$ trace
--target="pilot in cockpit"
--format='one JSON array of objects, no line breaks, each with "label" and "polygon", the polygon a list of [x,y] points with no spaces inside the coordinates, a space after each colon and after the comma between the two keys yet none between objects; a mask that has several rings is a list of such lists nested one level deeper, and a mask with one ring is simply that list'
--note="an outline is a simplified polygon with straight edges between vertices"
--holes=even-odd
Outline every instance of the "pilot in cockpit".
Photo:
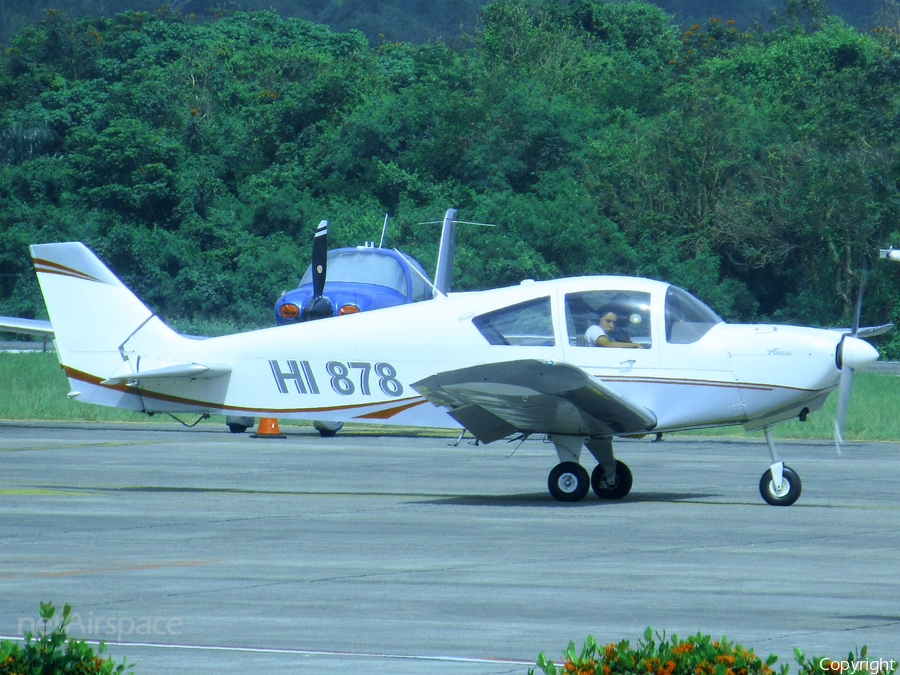
[{"label": "pilot in cockpit", "polygon": [[611,305],[605,305],[598,310],[597,314],[598,318],[596,324],[592,324],[585,332],[585,337],[587,344],[602,347],[631,348],[644,348],[643,344],[632,342],[626,330],[617,327],[618,315],[615,307]]}]

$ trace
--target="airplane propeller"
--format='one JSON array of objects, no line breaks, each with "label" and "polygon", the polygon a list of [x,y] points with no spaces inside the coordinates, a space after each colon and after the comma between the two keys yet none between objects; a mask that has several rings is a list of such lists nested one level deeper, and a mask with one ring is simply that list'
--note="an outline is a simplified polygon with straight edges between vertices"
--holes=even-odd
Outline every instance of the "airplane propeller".
[{"label": "airplane propeller", "polygon": [[304,305],[302,313],[302,320],[308,321],[335,316],[335,307],[333,303],[324,293],[326,274],[328,249],[327,244],[328,220],[322,220],[318,225],[315,235],[312,254],[313,296]]},{"label": "airplane propeller", "polygon": [[842,453],[843,438],[842,434],[855,370],[859,366],[871,363],[871,357],[872,347],[858,338],[859,334],[861,310],[866,280],[866,272],[864,268],[860,278],[859,291],[852,328],[850,333],[843,336],[838,346],[837,353],[837,364],[841,372],[839,381],[837,413],[835,419],[835,438],[838,454]]}]

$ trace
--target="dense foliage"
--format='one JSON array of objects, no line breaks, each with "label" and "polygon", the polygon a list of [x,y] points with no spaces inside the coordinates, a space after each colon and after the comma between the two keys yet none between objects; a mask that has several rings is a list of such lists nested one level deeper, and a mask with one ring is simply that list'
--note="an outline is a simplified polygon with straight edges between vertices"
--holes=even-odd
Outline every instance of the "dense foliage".
[{"label": "dense foliage", "polygon": [[[361,30],[373,42],[386,35],[389,40],[419,43],[440,41],[463,46],[480,25],[480,12],[489,0],[328,0],[268,0],[262,5],[255,0],[106,0],[4,0],[0,5],[0,42],[5,43],[26,25],[39,19],[43,12],[52,9],[60,10],[75,18],[86,16],[111,16],[126,11],[154,11],[161,6],[194,18],[210,20],[229,12],[255,10],[262,6],[284,17],[295,17],[328,25],[335,31]],[[681,24],[686,25],[725,14],[747,25],[757,22],[763,25],[782,12],[784,3],[776,0],[651,0]],[[818,2],[827,7],[828,11],[861,28],[868,29],[877,24],[884,0],[791,0],[795,4]]]},{"label": "dense foliage", "polygon": [[[388,244],[408,250],[430,268],[436,256],[437,226],[418,224],[435,220],[451,205],[467,220],[496,223],[502,227],[465,229],[459,236],[456,288],[482,288],[533,278],[609,272],[669,279],[697,293],[729,320],[761,319],[828,324],[850,321],[861,267],[885,245],[898,244],[898,119],[900,112],[900,39],[888,26],[867,34],[825,14],[814,0],[787,0],[781,27],[765,32],[748,30],[723,16],[678,29],[660,8],[640,2],[501,0],[486,6],[472,48],[385,42],[372,46],[360,32],[335,33],[320,25],[267,12],[235,13],[206,24],[169,10],[73,20],[53,11],[14,37],[0,62],[0,315],[41,316],[43,311],[26,250],[28,243],[72,239],[88,242],[136,292],[167,317],[266,325],[277,293],[294,285],[308,262],[310,236],[317,220],[329,217],[336,246],[377,239],[385,211],[394,215]],[[872,260],[864,322],[880,322],[899,312],[900,268]]]}]

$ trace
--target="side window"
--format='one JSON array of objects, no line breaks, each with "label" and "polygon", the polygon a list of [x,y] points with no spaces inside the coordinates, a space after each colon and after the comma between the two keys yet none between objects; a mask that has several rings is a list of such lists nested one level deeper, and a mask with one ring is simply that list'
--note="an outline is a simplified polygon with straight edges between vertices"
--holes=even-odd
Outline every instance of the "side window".
[{"label": "side window", "polygon": [[539,346],[555,346],[555,340],[551,315],[550,297],[544,297],[477,316],[471,321],[491,345]]},{"label": "side window", "polygon": [[667,291],[665,308],[666,324],[666,338],[669,343],[678,344],[689,344],[697,341],[701,338],[715,325],[723,321],[713,310],[683,289],[671,285]]},{"label": "side window", "polygon": [[609,346],[630,346],[634,344],[647,348],[651,346],[650,294],[641,292],[629,292],[609,290],[567,294],[565,300],[567,330],[569,345],[594,347],[596,338],[594,334],[601,335],[598,328],[603,320],[604,332],[613,344]]}]

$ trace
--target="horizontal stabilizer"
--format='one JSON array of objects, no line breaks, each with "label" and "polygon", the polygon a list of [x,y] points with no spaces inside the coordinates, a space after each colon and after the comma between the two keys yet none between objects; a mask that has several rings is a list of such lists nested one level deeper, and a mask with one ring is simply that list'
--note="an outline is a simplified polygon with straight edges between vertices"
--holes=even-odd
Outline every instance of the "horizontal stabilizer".
[{"label": "horizontal stabilizer", "polygon": [[651,411],[630,401],[581,369],[566,363],[534,360],[522,360],[487,364],[440,373],[410,385],[435,405],[448,408],[451,416],[464,426],[479,440],[488,443],[516,432],[600,436],[646,433],[656,426],[657,418]]},{"label": "horizontal stabilizer", "polygon": [[227,367],[211,367],[195,363],[171,365],[133,372],[129,361],[127,361],[109,378],[105,380],[100,384],[109,385],[139,383],[143,381],[155,381],[177,379],[203,379],[217,377],[230,373],[231,369]]},{"label": "horizontal stabilizer", "polygon": [[14,317],[0,316],[0,332],[7,332],[45,337],[53,337],[53,329],[50,321],[20,318]]}]

